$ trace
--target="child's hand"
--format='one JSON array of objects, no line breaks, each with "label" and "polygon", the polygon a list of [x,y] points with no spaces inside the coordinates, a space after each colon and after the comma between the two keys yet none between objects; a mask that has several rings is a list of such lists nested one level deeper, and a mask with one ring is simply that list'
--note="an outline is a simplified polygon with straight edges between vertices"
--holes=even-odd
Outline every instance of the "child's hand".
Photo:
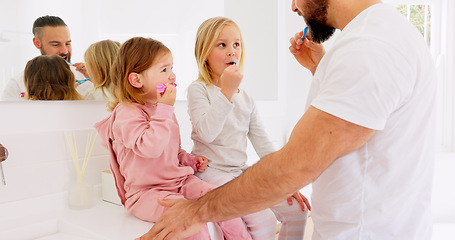
[{"label": "child's hand", "polygon": [[158,97],[158,102],[173,106],[175,104],[176,96],[176,87],[175,87],[171,84],[164,84],[166,85],[166,89],[164,93],[162,94],[161,94],[157,92]]},{"label": "child's hand", "polygon": [[196,168],[198,172],[203,172],[207,169],[208,163],[208,162],[207,158],[206,158],[202,156],[196,156],[195,159],[196,164]]},{"label": "child's hand", "polygon": [[295,198],[299,204],[301,208],[302,211],[305,211],[305,204],[310,212],[311,211],[311,207],[307,198],[298,191],[299,192],[294,193],[292,196],[287,199],[289,205],[291,206],[293,203],[292,198]]},{"label": "child's hand", "polygon": [[89,78],[90,77],[88,73],[86,68],[85,63],[75,63],[73,64],[71,65],[75,67],[76,67],[76,71],[78,71],[82,73],[86,78]]},{"label": "child's hand", "polygon": [[240,84],[243,78],[243,74],[240,70],[237,65],[231,65],[224,70],[222,75],[220,76],[221,84],[221,91],[226,97],[230,102],[232,99],[233,94],[237,91]]}]

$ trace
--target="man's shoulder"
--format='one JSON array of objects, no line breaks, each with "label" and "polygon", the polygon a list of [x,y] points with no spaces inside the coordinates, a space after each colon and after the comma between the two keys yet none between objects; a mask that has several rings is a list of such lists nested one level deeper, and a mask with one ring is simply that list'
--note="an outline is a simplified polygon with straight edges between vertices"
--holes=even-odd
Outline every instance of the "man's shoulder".
[{"label": "man's shoulder", "polygon": [[23,72],[20,73],[15,75],[9,79],[3,90],[1,98],[4,101],[13,101],[22,100],[23,93],[25,92],[25,88],[24,81]]}]

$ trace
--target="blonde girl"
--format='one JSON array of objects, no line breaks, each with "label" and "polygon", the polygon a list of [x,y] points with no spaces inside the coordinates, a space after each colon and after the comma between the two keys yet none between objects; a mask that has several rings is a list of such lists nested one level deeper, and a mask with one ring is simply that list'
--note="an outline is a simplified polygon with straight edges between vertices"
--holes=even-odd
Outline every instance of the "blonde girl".
[{"label": "blonde girl", "polygon": [[[125,42],[120,49],[111,71],[113,100],[110,104],[111,115],[95,125],[102,139],[103,143],[111,153],[110,164],[121,201],[125,208],[138,218],[147,221],[156,222],[166,209],[158,203],[157,199],[195,199],[205,194],[215,187],[205,182],[194,176],[194,172],[203,172],[207,166],[207,161],[205,157],[193,155],[186,152],[180,147],[180,135],[178,123],[174,113],[174,106],[176,95],[176,89],[174,85],[176,77],[173,71],[173,59],[170,50],[160,42],[149,38],[135,37]],[[252,239],[240,217],[232,220],[215,223],[221,230],[225,239],[239,240]],[[202,240],[210,238],[207,226],[188,239]],[[158,92],[158,84],[163,84],[167,86],[166,90],[162,93]]]},{"label": "blonde girl", "polygon": [[[274,148],[265,131],[261,122],[253,99],[239,86],[242,80],[244,45],[240,30],[236,23],[226,17],[215,17],[202,22],[197,32],[195,48],[195,56],[199,70],[198,79],[188,87],[188,110],[193,129],[191,136],[194,144],[192,154],[207,156],[209,162],[207,171],[195,174],[203,180],[218,186],[222,185],[237,177],[247,169],[247,138],[251,141],[257,153],[261,158],[273,152]],[[275,239],[277,219],[283,223],[279,236],[280,240],[287,239],[302,240],[308,211],[304,203],[309,206],[307,199],[299,193],[290,198],[268,209],[242,217],[253,239],[262,240],[271,240]]]},{"label": "blonde girl", "polygon": [[111,96],[110,90],[111,82],[109,74],[113,63],[118,53],[121,44],[119,42],[110,40],[104,40],[95,43],[89,46],[85,52],[84,57],[85,65],[90,76],[90,80],[94,85],[93,89],[86,98],[89,100],[109,100]]},{"label": "blonde girl", "polygon": [[75,78],[69,66],[63,58],[57,55],[41,55],[30,60],[26,65],[24,72],[24,82],[26,90],[25,98],[31,100],[81,100],[84,98],[76,91]]}]

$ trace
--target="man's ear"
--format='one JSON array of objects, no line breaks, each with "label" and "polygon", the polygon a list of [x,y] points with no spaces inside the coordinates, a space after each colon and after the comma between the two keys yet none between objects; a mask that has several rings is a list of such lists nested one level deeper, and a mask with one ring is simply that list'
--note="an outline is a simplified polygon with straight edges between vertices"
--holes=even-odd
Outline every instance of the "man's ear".
[{"label": "man's ear", "polygon": [[35,46],[37,49],[41,49],[41,40],[40,42],[39,38],[35,37],[33,38],[33,42]]},{"label": "man's ear", "polygon": [[132,72],[133,73],[129,73],[128,78],[129,83],[134,87],[137,88],[142,88],[143,84],[138,73]]}]

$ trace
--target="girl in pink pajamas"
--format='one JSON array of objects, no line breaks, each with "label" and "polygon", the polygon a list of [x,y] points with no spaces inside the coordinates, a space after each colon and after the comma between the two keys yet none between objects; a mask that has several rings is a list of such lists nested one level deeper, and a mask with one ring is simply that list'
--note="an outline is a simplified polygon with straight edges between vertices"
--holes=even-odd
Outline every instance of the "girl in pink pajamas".
[{"label": "girl in pink pajamas", "polygon": [[[103,142],[110,152],[110,166],[114,176],[119,196],[124,207],[138,218],[147,221],[156,222],[166,208],[158,204],[157,199],[174,199],[178,198],[191,199],[197,198],[212,190],[214,186],[201,180],[194,175],[194,171],[203,172],[207,167],[207,158],[200,156],[195,156],[184,151],[180,146],[180,135],[178,123],[174,114],[174,106],[176,95],[176,89],[174,85],[176,77],[172,70],[173,60],[170,50],[160,42],[149,38],[136,37],[127,41],[122,45],[112,68],[111,75],[113,86],[111,90],[115,99],[109,103],[109,109],[113,112],[110,116],[95,125]],[[225,239],[252,239],[241,219],[237,218],[232,220],[216,223],[222,232]],[[210,239],[207,226],[189,239]],[[164,93],[158,93],[157,84],[165,84],[166,88]]]}]

